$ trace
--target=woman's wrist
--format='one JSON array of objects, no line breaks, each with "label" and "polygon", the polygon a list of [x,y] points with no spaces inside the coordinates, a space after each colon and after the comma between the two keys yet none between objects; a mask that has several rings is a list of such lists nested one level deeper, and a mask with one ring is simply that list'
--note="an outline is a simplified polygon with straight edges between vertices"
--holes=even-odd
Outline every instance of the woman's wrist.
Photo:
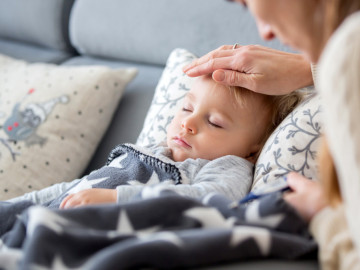
[{"label": "woman's wrist", "polygon": [[297,79],[295,82],[297,86],[298,89],[312,85],[314,85],[314,75],[312,71],[312,67],[311,63],[300,54],[295,57],[297,57],[298,65]]}]

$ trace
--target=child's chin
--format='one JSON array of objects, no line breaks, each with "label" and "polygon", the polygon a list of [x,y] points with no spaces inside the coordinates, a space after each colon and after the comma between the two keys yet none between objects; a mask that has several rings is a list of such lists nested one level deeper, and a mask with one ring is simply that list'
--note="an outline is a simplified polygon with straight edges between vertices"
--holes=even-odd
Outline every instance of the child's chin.
[{"label": "child's chin", "polygon": [[181,162],[189,158],[190,158],[190,157],[181,151],[180,151],[177,150],[173,151],[172,155],[172,159],[177,162]]}]

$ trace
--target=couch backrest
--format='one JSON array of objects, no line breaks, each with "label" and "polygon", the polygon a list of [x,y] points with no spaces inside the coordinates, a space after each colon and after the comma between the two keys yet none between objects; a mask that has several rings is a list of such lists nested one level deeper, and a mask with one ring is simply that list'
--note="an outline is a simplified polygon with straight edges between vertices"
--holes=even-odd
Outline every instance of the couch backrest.
[{"label": "couch backrest", "polygon": [[69,14],[74,0],[0,0],[0,37],[29,43],[49,48],[60,50],[71,50],[71,46],[69,41],[68,28]]},{"label": "couch backrest", "polygon": [[[76,0],[71,14],[70,27],[70,36],[72,44],[81,54],[156,64],[165,64],[167,57],[174,48],[179,47],[185,48],[199,56],[224,44],[266,44],[261,39],[258,34],[254,20],[247,10],[240,5],[222,0],[131,0]],[[265,45],[279,49],[288,50],[276,40]]]}]

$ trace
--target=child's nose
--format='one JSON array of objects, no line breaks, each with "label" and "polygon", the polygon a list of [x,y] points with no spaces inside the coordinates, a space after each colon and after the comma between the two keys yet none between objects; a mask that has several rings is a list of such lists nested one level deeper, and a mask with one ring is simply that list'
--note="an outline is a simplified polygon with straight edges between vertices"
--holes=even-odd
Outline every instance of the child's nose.
[{"label": "child's nose", "polygon": [[186,130],[187,133],[195,134],[197,131],[196,126],[193,120],[188,118],[186,119],[182,122],[182,123],[181,127]]}]

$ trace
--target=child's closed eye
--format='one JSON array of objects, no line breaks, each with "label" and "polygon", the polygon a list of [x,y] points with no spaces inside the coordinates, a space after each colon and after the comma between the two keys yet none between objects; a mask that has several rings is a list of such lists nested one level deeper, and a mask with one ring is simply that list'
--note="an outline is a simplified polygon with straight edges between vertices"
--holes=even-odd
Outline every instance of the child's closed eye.
[{"label": "child's closed eye", "polygon": [[219,128],[223,128],[221,125],[215,122],[213,122],[209,120],[208,119],[209,124],[214,127]]},{"label": "child's closed eye", "polygon": [[192,112],[193,110],[192,106],[188,105],[184,105],[182,108],[182,111],[188,112]]}]

